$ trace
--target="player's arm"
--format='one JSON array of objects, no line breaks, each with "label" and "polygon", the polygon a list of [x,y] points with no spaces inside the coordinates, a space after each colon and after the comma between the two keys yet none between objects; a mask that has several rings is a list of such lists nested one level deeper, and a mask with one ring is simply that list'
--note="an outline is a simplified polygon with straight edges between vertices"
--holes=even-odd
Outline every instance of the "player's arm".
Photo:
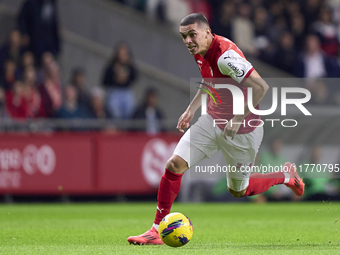
[{"label": "player's arm", "polygon": [[[201,105],[201,95],[207,93],[200,89],[199,88],[196,94],[185,111],[181,116],[178,121],[177,127],[176,128],[183,133],[185,133],[184,132],[183,128],[187,128],[190,126],[190,122],[193,118],[195,113],[197,110]],[[201,88],[203,88],[203,85],[200,85]],[[205,80],[202,80],[202,84],[204,81]]]},{"label": "player's arm", "polygon": [[[258,105],[266,93],[269,88],[267,84],[254,69],[251,64],[251,63],[241,56],[236,51],[232,50],[228,50],[222,54],[218,60],[218,67],[222,74],[229,76],[239,83],[240,83],[247,87],[252,87],[253,91],[253,103],[254,108]],[[244,119],[250,112],[246,99],[244,106],[245,107],[243,115],[235,115],[233,119],[226,124],[224,131],[224,136],[229,136],[233,139],[237,133]]]},{"label": "player's arm", "polygon": [[[253,70],[252,72],[243,84],[243,85],[247,87],[251,87],[253,92],[252,91],[253,97],[253,106],[254,108],[258,105],[265,95],[269,88],[268,84],[263,80],[256,70]],[[236,115],[233,117],[237,120],[241,120],[242,121],[250,112],[248,105],[248,101],[247,99],[244,103],[244,114],[242,115]]]}]

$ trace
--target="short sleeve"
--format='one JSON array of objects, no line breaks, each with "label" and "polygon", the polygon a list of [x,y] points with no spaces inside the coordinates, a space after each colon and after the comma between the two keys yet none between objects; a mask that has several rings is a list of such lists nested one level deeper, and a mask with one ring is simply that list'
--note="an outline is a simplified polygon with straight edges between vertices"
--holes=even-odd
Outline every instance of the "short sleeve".
[{"label": "short sleeve", "polygon": [[229,76],[239,83],[243,83],[244,79],[248,77],[254,69],[250,62],[233,50],[229,50],[225,52],[219,57],[217,64],[220,71],[223,75],[227,75]]}]

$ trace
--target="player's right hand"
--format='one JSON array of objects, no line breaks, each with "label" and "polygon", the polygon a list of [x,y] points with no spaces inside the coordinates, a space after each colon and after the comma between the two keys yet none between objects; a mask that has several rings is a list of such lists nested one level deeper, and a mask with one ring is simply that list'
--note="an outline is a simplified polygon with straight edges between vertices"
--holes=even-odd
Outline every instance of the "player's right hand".
[{"label": "player's right hand", "polygon": [[193,115],[189,110],[186,110],[181,116],[178,121],[177,127],[176,127],[180,132],[184,133],[184,132],[183,128],[187,128],[191,125],[190,124],[191,119],[192,121]]}]

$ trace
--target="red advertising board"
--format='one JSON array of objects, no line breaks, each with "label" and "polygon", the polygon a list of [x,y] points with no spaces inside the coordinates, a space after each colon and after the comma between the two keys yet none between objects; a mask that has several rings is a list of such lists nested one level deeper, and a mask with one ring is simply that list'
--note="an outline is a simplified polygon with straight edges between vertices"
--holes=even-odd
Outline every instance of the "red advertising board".
[{"label": "red advertising board", "polygon": [[0,140],[0,193],[4,192],[13,194],[18,193],[44,193],[48,194],[53,193],[69,192],[73,193],[91,191],[94,187],[94,177],[93,173],[94,163],[92,140],[90,136],[68,135],[1,135]]},{"label": "red advertising board", "polygon": [[31,134],[27,135],[13,134],[0,134],[0,194],[140,194],[155,193],[157,188],[167,160],[171,155],[180,137],[178,134],[164,134],[157,136],[149,136],[143,133],[121,133],[113,135],[90,133],[55,133],[51,134]]},{"label": "red advertising board", "polygon": [[157,189],[160,179],[164,172],[166,162],[172,154],[180,136],[176,134],[172,134],[156,136],[150,136],[143,134],[130,134],[115,136],[100,136],[98,142],[98,189],[102,191],[108,191],[125,193],[149,193]]}]

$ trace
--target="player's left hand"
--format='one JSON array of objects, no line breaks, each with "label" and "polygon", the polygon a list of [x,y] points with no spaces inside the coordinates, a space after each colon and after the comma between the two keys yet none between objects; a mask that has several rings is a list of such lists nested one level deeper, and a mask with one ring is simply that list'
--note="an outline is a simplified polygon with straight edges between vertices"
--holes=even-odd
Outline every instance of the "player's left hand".
[{"label": "player's left hand", "polygon": [[224,138],[227,138],[227,136],[231,137],[232,141],[233,140],[239,129],[242,124],[242,120],[239,119],[235,117],[230,120],[226,125],[224,129],[223,134]]}]

